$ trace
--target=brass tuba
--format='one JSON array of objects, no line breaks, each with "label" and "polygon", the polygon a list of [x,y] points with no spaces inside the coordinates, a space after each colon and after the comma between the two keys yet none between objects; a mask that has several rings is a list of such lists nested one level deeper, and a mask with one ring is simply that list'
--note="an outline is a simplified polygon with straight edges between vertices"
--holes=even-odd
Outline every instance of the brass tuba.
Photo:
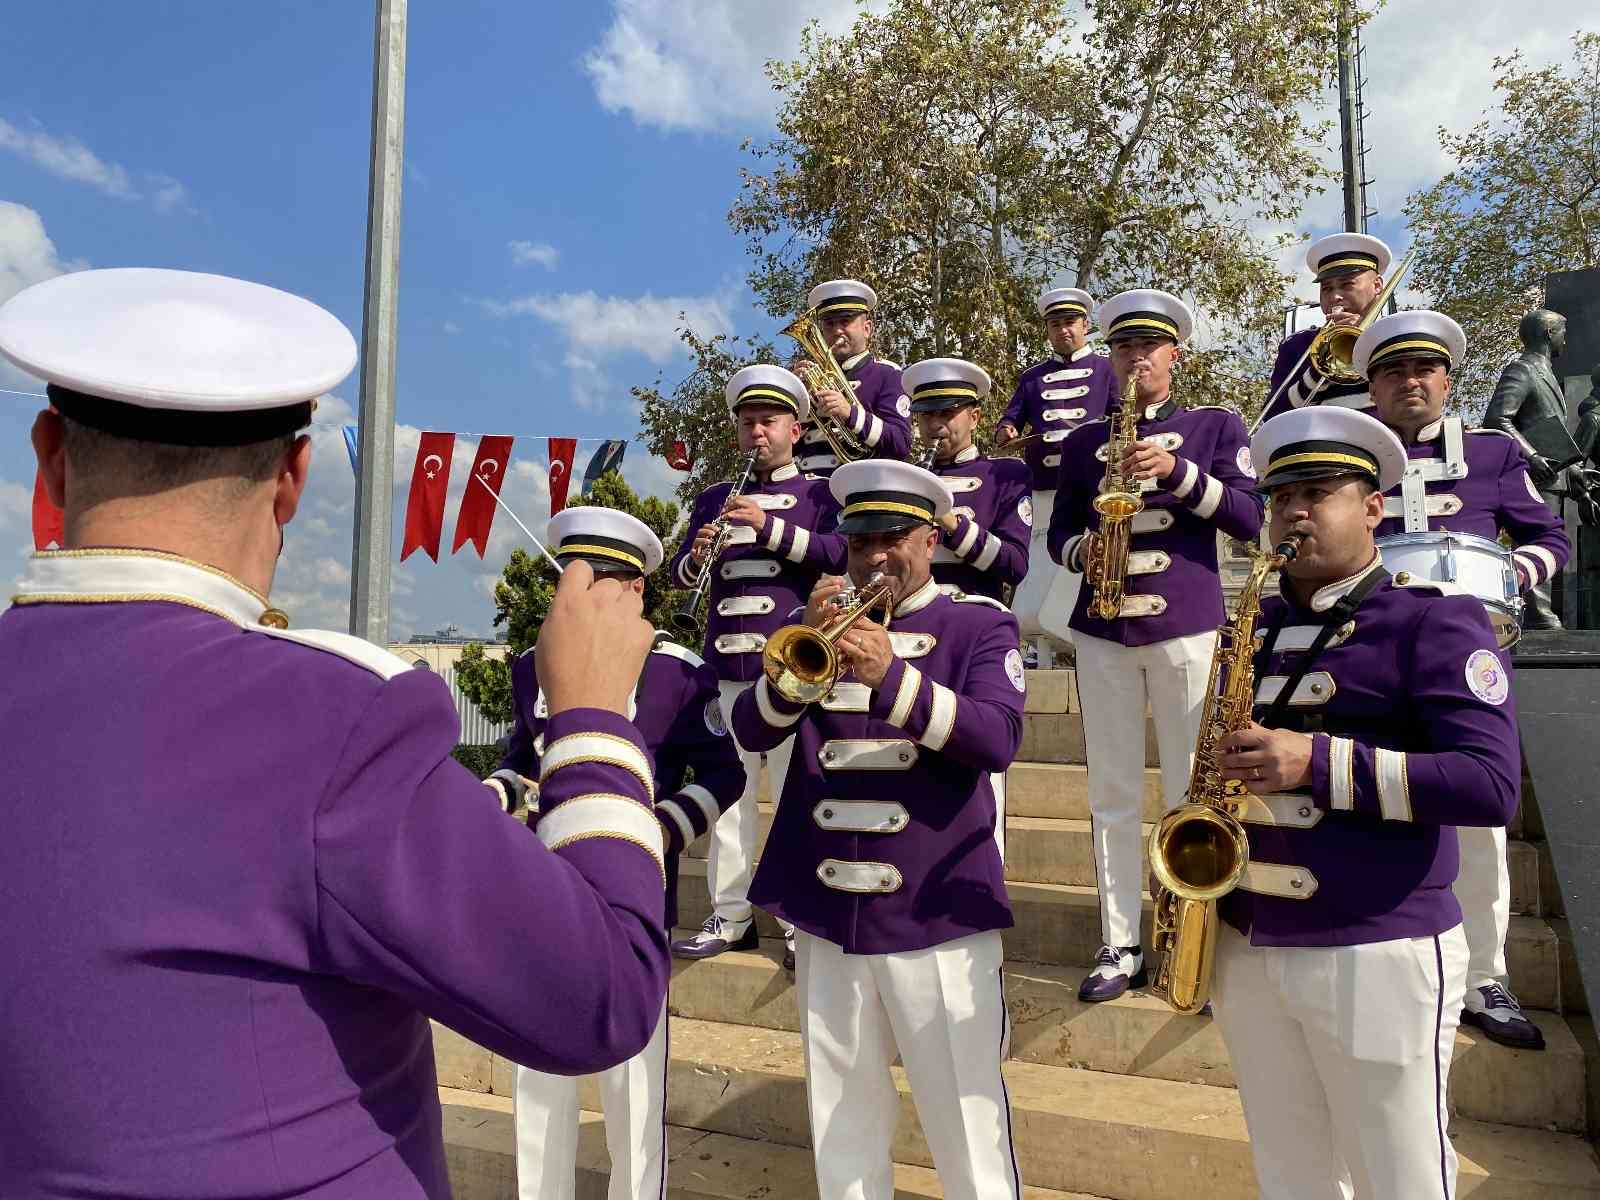
[{"label": "brass tuba", "polygon": [[858,619],[878,607],[887,605],[892,595],[892,584],[879,573],[853,596],[843,593],[836,601],[842,610],[822,626],[814,628],[803,623],[782,627],[768,639],[763,651],[763,670],[772,688],[792,703],[802,704],[817,701],[831,691],[843,668],[836,646],[837,641]]},{"label": "brass tuba", "polygon": [[1131,520],[1145,505],[1135,482],[1126,478],[1121,460],[1137,438],[1138,405],[1135,373],[1130,373],[1122,394],[1121,406],[1112,424],[1106,444],[1106,473],[1100,490],[1092,504],[1101,517],[1099,529],[1084,560],[1084,576],[1093,590],[1088,606],[1088,614],[1108,621],[1120,616],[1131,536]]},{"label": "brass tuba", "polygon": [[[854,389],[842,370],[823,336],[813,310],[808,310],[781,332],[795,340],[805,354],[806,361],[794,363],[795,373],[800,376],[813,395],[824,388],[838,391],[847,397],[854,397]],[[849,428],[834,422],[818,411],[812,410],[811,419],[840,463],[855,461],[870,456],[870,448],[863,444]]]},{"label": "brass tuba", "polygon": [[1240,781],[1222,779],[1217,750],[1221,737],[1249,726],[1254,702],[1255,625],[1260,613],[1260,595],[1267,575],[1294,557],[1303,534],[1292,534],[1270,554],[1251,548],[1252,570],[1239,597],[1232,620],[1218,629],[1186,803],[1164,815],[1152,831],[1148,848],[1151,871],[1160,885],[1156,891],[1152,951],[1159,957],[1152,989],[1180,1013],[1192,1015],[1202,1010],[1209,996],[1217,937],[1217,900],[1237,886],[1249,861],[1249,842],[1238,815],[1248,791]]}]

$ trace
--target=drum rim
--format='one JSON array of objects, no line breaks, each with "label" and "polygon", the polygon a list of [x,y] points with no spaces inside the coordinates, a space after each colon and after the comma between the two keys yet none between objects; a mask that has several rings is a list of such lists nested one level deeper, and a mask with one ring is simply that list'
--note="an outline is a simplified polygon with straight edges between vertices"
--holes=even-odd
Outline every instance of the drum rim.
[{"label": "drum rim", "polygon": [[1497,556],[1510,559],[1512,551],[1498,542],[1476,534],[1450,531],[1407,531],[1375,539],[1375,545],[1381,551],[1386,546],[1439,544],[1449,540],[1490,550]]}]

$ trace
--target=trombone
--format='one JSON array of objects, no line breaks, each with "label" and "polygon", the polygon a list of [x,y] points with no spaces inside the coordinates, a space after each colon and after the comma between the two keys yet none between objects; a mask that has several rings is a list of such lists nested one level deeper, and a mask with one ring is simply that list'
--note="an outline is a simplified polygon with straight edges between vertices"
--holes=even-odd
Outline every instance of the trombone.
[{"label": "trombone", "polygon": [[855,594],[842,593],[834,602],[842,607],[839,613],[820,627],[798,624],[783,627],[769,638],[763,650],[762,663],[764,673],[771,687],[790,703],[805,704],[819,700],[832,690],[844,667],[836,646],[839,638],[862,617],[874,609],[888,604],[892,596],[893,584],[879,571]]},{"label": "trombone", "polygon": [[[799,317],[781,332],[795,340],[806,357],[794,364],[795,373],[801,377],[813,395],[820,390],[837,390],[847,397],[853,397],[854,390],[824,338],[815,316],[815,310],[811,309]],[[863,444],[849,428],[832,420],[819,411],[813,410],[811,418],[840,464],[870,457],[870,448]]]}]

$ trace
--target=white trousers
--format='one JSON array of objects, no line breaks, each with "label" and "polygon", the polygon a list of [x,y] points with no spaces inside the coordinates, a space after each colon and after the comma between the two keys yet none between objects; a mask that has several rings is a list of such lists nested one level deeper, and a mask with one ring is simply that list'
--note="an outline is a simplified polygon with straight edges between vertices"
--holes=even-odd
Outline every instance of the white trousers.
[{"label": "white trousers", "polygon": [[1447,1080],[1466,979],[1468,949],[1459,925],[1439,936],[1330,948],[1256,948],[1228,926],[1221,927],[1212,995],[1216,1017],[1232,1061],[1248,1126],[1261,1200],[1451,1200],[1456,1194],[1457,1159],[1447,1135]]},{"label": "white trousers", "polygon": [[1510,908],[1510,882],[1507,861],[1507,830],[1503,827],[1458,827],[1456,831],[1460,849],[1460,867],[1454,886],[1454,893],[1462,909],[1462,924],[1470,955],[1467,980],[1468,988],[1480,986],[1493,980],[1503,980],[1507,973],[1504,947],[1509,928]]},{"label": "white trousers", "polygon": [[895,1195],[891,1148],[901,1105],[890,1067],[898,1050],[945,1197],[949,1200],[1019,1200],[1020,1184],[1013,1150],[1009,1102],[1000,1069],[1009,1049],[1009,1022],[1004,997],[1000,932],[979,933],[919,951],[876,955],[848,955],[836,944],[797,930],[797,989],[818,1189],[823,1200],[890,1200]]},{"label": "white trousers", "polygon": [[1214,633],[1206,632],[1132,648],[1079,633],[1076,637],[1077,677],[1089,771],[1089,798],[1104,944],[1129,947],[1140,943],[1141,895],[1145,877],[1141,823],[1145,754],[1145,709],[1148,702],[1156,728],[1164,806],[1170,809],[1181,803],[1187,791],[1215,639]]},{"label": "white trousers", "polygon": [[[662,1014],[649,1043],[640,1054],[599,1075],[607,1145],[611,1164],[607,1200],[662,1200],[666,1193],[666,1146],[665,1097],[668,1050],[668,1020],[664,1001]],[[518,1066],[515,1074],[514,1107],[519,1200],[574,1200],[579,1130],[579,1078],[547,1074]]]},{"label": "white trousers", "polygon": [[[738,801],[727,809],[712,827],[707,865],[707,884],[715,913],[726,921],[740,923],[752,920],[753,913],[748,894],[756,860],[756,846],[759,830],[757,792],[763,755],[742,750],[738,753],[746,771],[747,783]],[[772,802],[778,802],[787,772],[793,740],[791,736],[765,756]],[[754,684],[722,680],[719,684],[720,705],[728,728],[732,730],[732,707],[738,696]]]},{"label": "white trousers", "polygon": [[1028,572],[1013,594],[1012,609],[1018,619],[1021,637],[1025,640],[1047,635],[1065,643],[1073,640],[1069,623],[1082,581],[1082,575],[1063,569],[1051,558],[1048,548],[1048,532],[1056,495],[1055,490],[1035,490],[1032,494],[1033,521],[1030,539]]}]

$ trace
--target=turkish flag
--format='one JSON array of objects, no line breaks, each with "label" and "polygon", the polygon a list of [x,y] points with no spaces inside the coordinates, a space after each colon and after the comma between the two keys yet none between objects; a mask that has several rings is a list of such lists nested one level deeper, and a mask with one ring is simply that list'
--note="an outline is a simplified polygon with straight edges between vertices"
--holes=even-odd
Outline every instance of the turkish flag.
[{"label": "turkish flag", "polygon": [[40,474],[36,473],[32,510],[32,522],[33,536],[36,550],[44,550],[52,543],[59,547],[64,546],[64,513],[51,502]]},{"label": "turkish flag", "polygon": [[450,473],[455,435],[451,433],[423,432],[420,438],[408,500],[403,547],[400,558],[402,562],[416,549],[423,549],[437,563],[446,495]]},{"label": "turkish flag", "polygon": [[576,438],[548,438],[550,510],[552,517],[565,507],[577,442]]},{"label": "turkish flag", "polygon": [[673,469],[681,471],[689,471],[692,467],[693,461],[686,442],[680,439],[674,441],[671,450],[667,456],[667,464]]},{"label": "turkish flag", "polygon": [[510,436],[484,436],[480,441],[467,486],[459,509],[451,553],[456,553],[468,540],[472,541],[481,559],[485,555],[486,544],[497,508],[495,497],[499,494],[514,438]]}]

